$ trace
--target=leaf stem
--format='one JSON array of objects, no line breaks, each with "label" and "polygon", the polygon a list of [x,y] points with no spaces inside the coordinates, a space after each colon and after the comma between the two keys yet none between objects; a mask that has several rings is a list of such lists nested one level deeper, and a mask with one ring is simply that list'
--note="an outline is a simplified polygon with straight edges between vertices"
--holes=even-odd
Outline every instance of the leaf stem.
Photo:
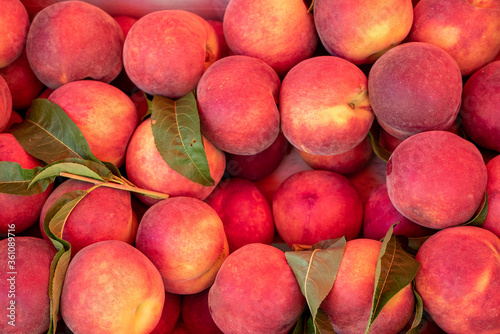
[{"label": "leaf stem", "polygon": [[169,198],[169,195],[162,193],[149,190],[142,189],[132,185],[130,182],[125,182],[128,184],[120,184],[108,181],[109,182],[102,181],[65,172],[62,172],[58,175],[68,178],[103,186],[115,189],[128,191],[137,193],[151,197],[159,199],[164,199]]}]

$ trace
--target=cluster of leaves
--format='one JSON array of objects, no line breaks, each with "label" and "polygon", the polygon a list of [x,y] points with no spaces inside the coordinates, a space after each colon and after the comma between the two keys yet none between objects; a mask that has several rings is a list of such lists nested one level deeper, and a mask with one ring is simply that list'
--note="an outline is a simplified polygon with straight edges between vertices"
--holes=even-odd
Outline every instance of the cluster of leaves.
[{"label": "cluster of leaves", "polygon": [[[60,298],[65,275],[71,258],[71,245],[63,239],[64,226],[73,209],[90,192],[100,187],[109,187],[138,193],[158,199],[166,199],[169,195],[136,187],[122,175],[119,169],[111,163],[101,161],[94,156],[84,136],[77,126],[58,105],[46,99],[37,99],[33,102],[24,122],[13,128],[11,132],[22,147],[31,155],[45,163],[43,167],[28,169],[22,168],[19,163],[7,161],[0,162],[0,192],[10,194],[28,196],[43,192],[60,176],[93,183],[89,189],[73,191],[60,196],[49,209],[44,219],[43,230],[58,250],[51,264],[49,290],[51,323],[48,334],[55,333],[57,324]],[[192,181],[209,186],[215,184],[211,177],[201,135],[197,106],[194,94],[191,93],[177,100],[173,100],[156,95],[150,103],[148,114],[151,118],[153,134],[158,151],[169,166]]]}]

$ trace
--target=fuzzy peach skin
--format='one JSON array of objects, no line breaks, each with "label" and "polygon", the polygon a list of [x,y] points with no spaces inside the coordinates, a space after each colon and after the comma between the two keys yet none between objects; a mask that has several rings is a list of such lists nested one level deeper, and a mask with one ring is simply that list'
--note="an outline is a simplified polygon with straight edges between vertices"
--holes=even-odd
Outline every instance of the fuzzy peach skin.
[{"label": "fuzzy peach skin", "polygon": [[[7,238],[0,241],[1,261],[0,268],[4,274],[0,284],[0,304],[4,312],[5,319],[0,324],[0,332],[6,334],[42,333],[48,330],[50,322],[49,280],[51,263],[57,251],[51,243],[39,238],[18,236],[14,238]],[[17,274],[8,274],[15,271]],[[12,322],[15,326],[8,324]],[[15,268],[10,268],[11,264]],[[12,253],[14,257],[10,258]]]},{"label": "fuzzy peach skin", "polygon": [[498,315],[500,311],[500,239],[489,231],[475,226],[460,226],[439,231],[428,239],[421,247],[416,255],[416,259],[421,265],[415,280],[417,293],[422,297],[424,308],[441,328],[448,333],[476,333],[489,334],[497,333],[500,326],[500,319]]},{"label": "fuzzy peach skin", "polygon": [[380,185],[386,182],[386,169],[387,163],[375,155],[373,155],[368,163],[362,170],[358,172],[353,175],[348,176],[349,181],[354,185],[361,197],[363,204],[365,204],[369,196],[374,189]]},{"label": "fuzzy peach skin", "polygon": [[[138,225],[138,221],[132,210],[131,201],[131,196],[129,192],[105,187],[100,187],[93,190],[84,197],[74,208],[71,212],[66,221],[62,233],[62,238],[70,243],[72,247],[72,257],[85,247],[96,242],[107,240],[119,240],[133,245]],[[40,230],[44,238],[49,240],[44,231],[44,219],[51,205],[63,195],[69,192],[77,190],[87,190],[95,185],[91,183],[68,179],[57,186],[44,203],[40,216],[39,222]]]},{"label": "fuzzy peach skin", "polygon": [[4,78],[0,75],[0,132],[3,132],[7,128],[12,112],[12,96],[9,88],[7,83]]},{"label": "fuzzy peach skin", "polygon": [[495,234],[500,238],[500,154],[491,159],[486,165],[488,176],[487,190],[488,196],[488,208],[487,215],[482,227],[489,230]]},{"label": "fuzzy peach skin", "polygon": [[280,132],[278,136],[272,144],[266,149],[258,153],[251,155],[239,155],[226,153],[226,171],[230,176],[243,178],[252,181],[257,181],[266,177],[275,171],[282,161],[287,153],[289,146],[287,141],[282,132]]},{"label": "fuzzy peach skin", "polygon": [[38,13],[32,21],[28,34],[26,44],[26,51],[29,63],[39,80],[51,89],[55,89],[68,82],[89,78],[109,83],[119,74],[122,68],[122,51],[124,40],[123,32],[117,22],[108,14],[99,8],[82,1],[66,1],[50,5]]},{"label": "fuzzy peach skin", "polygon": [[423,131],[438,130],[448,130],[457,117],[461,103],[462,85],[462,78],[459,67],[452,57],[443,50],[431,44],[414,42],[399,45],[388,51],[376,61],[371,69],[368,79],[368,88],[370,95],[370,102],[379,124],[390,134],[400,139],[404,139],[412,135]]},{"label": "fuzzy peach skin", "polygon": [[[204,186],[198,183],[192,181],[170,168],[158,151],[155,144],[151,126],[151,120],[147,119],[138,126],[133,135],[127,148],[126,161],[125,166],[129,180],[141,188],[161,192],[173,196],[189,196],[203,200],[211,193],[222,178],[225,168],[225,155],[207,139],[203,137],[203,142],[209,166],[211,176],[215,183],[215,186]],[[146,205],[151,205],[158,202],[158,200],[144,196],[138,196]]]},{"label": "fuzzy peach skin", "polygon": [[111,162],[119,168],[124,162],[127,146],[132,135],[139,122],[137,111],[133,102],[126,94],[109,84],[92,80],[80,80],[63,85],[50,94],[48,99],[60,106],[78,127],[83,134],[93,154],[100,160]]},{"label": "fuzzy peach skin", "polygon": [[182,296],[182,307],[181,311],[182,319],[186,327],[189,329],[190,333],[217,334],[224,334],[217,326],[211,316],[208,303],[209,288],[196,294]]},{"label": "fuzzy peach skin", "polygon": [[4,78],[8,85],[12,96],[12,108],[16,110],[22,110],[28,108],[33,100],[40,94],[44,87],[44,84],[40,82],[40,81],[33,72],[26,57],[26,53],[22,52],[20,56],[16,60],[6,67],[0,69],[0,75]]},{"label": "fuzzy peach skin", "polygon": [[179,294],[190,294],[197,293],[209,287],[213,282],[220,267],[228,255],[228,244],[223,225],[216,211],[203,201],[189,197],[173,197],[161,201],[151,207],[144,215],[140,223],[136,239],[136,247],[152,261],[160,272],[167,292]]},{"label": "fuzzy peach skin", "polygon": [[338,56],[348,60],[355,64],[372,63],[390,48],[401,43],[410,31],[413,20],[413,8],[411,0],[395,0],[373,1],[365,0],[353,2],[348,0],[317,0],[314,4],[314,17],[315,25],[322,43],[330,54]]},{"label": "fuzzy peach skin", "polygon": [[282,77],[295,65],[301,61],[310,57],[316,48],[318,39],[314,24],[312,13],[308,13],[306,5],[303,0],[256,0],[252,1],[238,0],[231,0],[226,9],[223,22],[224,32],[228,46],[234,54],[254,57],[262,60],[269,65]]},{"label": "fuzzy peach skin", "polygon": [[84,334],[89,333],[101,333],[146,334],[151,332],[160,320],[164,303],[165,293],[160,273],[147,257],[135,248],[128,244],[121,241],[111,240],[96,243],[87,247],[77,254],[70,263],[65,278],[61,298],[61,314],[64,321],[72,332]]},{"label": "fuzzy peach skin", "polygon": [[361,229],[363,214],[363,206],[357,190],[347,178],[339,174],[328,171],[315,170],[296,173],[285,180],[274,194],[272,206],[276,229],[283,240],[290,246],[294,244],[311,245],[323,240],[338,238],[345,236],[348,240],[357,237]]},{"label": "fuzzy peach skin", "polygon": [[223,222],[224,228],[228,241],[230,254],[248,243],[256,243],[271,244],[273,240],[275,229],[272,211],[270,206],[265,197],[256,185],[250,181],[240,178],[230,178],[220,183],[205,201],[208,204],[215,210]]},{"label": "fuzzy peach skin", "polygon": [[199,81],[197,88],[197,99],[202,133],[218,148],[229,153],[241,155],[252,155],[261,152],[269,147],[276,139],[280,130],[280,114],[277,107],[278,96],[281,83],[275,71],[268,65],[259,59],[247,56],[230,56],[219,60],[206,71]]},{"label": "fuzzy peach skin", "polygon": [[204,19],[190,12],[177,10],[165,10],[151,13],[140,18],[131,28],[126,38],[123,50],[124,67],[130,79],[139,88],[150,95],[160,95],[175,99],[182,97],[194,89],[202,74],[220,55],[217,37],[215,31]]},{"label": "fuzzy peach skin", "polygon": [[165,299],[162,314],[160,320],[157,325],[150,334],[159,334],[172,333],[180,317],[181,311],[181,296],[177,294],[172,294],[165,291]]},{"label": "fuzzy peach skin", "polygon": [[243,334],[247,333],[260,334],[286,334],[292,329],[306,305],[305,299],[293,273],[286,260],[284,252],[272,246],[257,243],[244,246],[229,256],[222,266],[209,292],[208,303],[213,320],[224,334]]},{"label": "fuzzy peach skin", "polygon": [[[347,242],[343,257],[332,289],[320,306],[328,315],[336,333],[349,334],[364,333],[369,319],[373,296],[377,262],[382,243],[378,241],[369,239],[355,239]],[[404,327],[411,317],[414,307],[414,297],[410,283],[389,300],[382,310],[370,329],[370,334],[397,334]]]},{"label": "fuzzy peach skin", "polygon": [[[17,234],[27,229],[33,225],[38,221],[44,203],[51,193],[54,185],[50,184],[44,192],[30,196],[26,196],[0,193],[0,233],[6,234],[9,228],[9,224],[15,224],[15,230],[13,233]],[[31,169],[40,166],[44,166],[41,162],[30,155],[23,149],[12,134],[8,133],[0,133],[0,161],[5,161],[16,162],[20,164],[23,169]]]},{"label": "fuzzy peach skin", "polygon": [[362,170],[364,166],[366,166],[373,154],[372,144],[368,136],[364,140],[353,148],[343,153],[332,155],[316,155],[305,152],[295,148],[303,160],[314,169],[327,170],[344,175],[352,175]]},{"label": "fuzzy peach skin", "polygon": [[466,132],[474,142],[485,148],[500,152],[500,115],[497,108],[500,104],[500,60],[488,64],[477,71],[466,81],[463,91],[463,101],[460,113],[462,124]]},{"label": "fuzzy peach skin", "polygon": [[20,0],[2,0],[0,2],[2,9],[0,13],[0,69],[7,66],[20,56],[25,46],[27,36],[30,23],[28,12]]},{"label": "fuzzy peach skin", "polygon": [[500,50],[500,1],[496,0],[422,0],[414,7],[414,23],[408,37],[410,41],[426,42],[437,46],[449,53],[458,64],[463,76],[469,75],[493,60]]},{"label": "fuzzy peach skin", "polygon": [[396,235],[402,235],[408,237],[421,237],[430,235],[435,231],[415,223],[402,215],[393,205],[388,195],[387,188],[385,182],[373,190],[370,194],[364,206],[363,229],[363,237],[376,240],[380,240],[384,238],[391,225],[398,223],[394,228],[393,233]]},{"label": "fuzzy peach skin", "polygon": [[395,208],[406,217],[418,224],[431,228],[440,229],[455,226],[467,222],[478,209],[485,195],[487,182],[487,172],[485,164],[479,150],[470,142],[456,135],[446,131],[429,131],[414,135],[402,142],[392,154],[387,164],[387,187],[389,196]]},{"label": "fuzzy peach skin", "polygon": [[299,149],[308,153],[318,155],[331,155],[343,153],[353,148],[364,140],[368,133],[374,119],[374,115],[371,109],[367,89],[367,77],[360,69],[353,64],[341,58],[329,56],[320,56],[305,60],[298,64],[286,75],[281,86],[279,103],[280,109],[282,131],[290,143]]}]

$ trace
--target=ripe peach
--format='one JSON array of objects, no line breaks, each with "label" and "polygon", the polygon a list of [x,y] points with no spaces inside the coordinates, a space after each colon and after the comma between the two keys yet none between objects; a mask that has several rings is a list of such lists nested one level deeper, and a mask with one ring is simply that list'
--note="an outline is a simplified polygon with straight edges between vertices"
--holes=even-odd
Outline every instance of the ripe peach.
[{"label": "ripe peach", "polygon": [[183,322],[188,329],[190,333],[217,334],[223,334],[221,330],[217,326],[213,320],[209,310],[208,300],[209,288],[196,294],[182,296],[182,308],[181,313]]},{"label": "ripe peach", "polygon": [[181,296],[176,294],[165,292],[165,299],[161,316],[160,320],[157,325],[150,334],[161,334],[172,333],[180,317],[181,311]]},{"label": "ripe peach", "polygon": [[26,9],[21,1],[17,0],[2,0],[2,10],[0,14],[0,30],[2,33],[0,36],[0,69],[6,67],[19,57],[24,49],[30,23],[29,17]]},{"label": "ripe peach", "polygon": [[490,160],[486,165],[488,176],[487,190],[488,196],[488,208],[487,215],[482,227],[489,230],[495,234],[500,238],[500,155],[498,155]]},{"label": "ripe peach", "polygon": [[374,189],[380,185],[386,182],[386,169],[387,163],[382,160],[375,155],[373,155],[367,165],[360,171],[354,175],[348,176],[349,181],[354,185],[360,195],[363,204],[366,203],[369,196]]},{"label": "ripe peach", "polygon": [[12,112],[12,96],[9,88],[7,83],[4,78],[0,75],[0,132],[3,132],[7,128]]}]

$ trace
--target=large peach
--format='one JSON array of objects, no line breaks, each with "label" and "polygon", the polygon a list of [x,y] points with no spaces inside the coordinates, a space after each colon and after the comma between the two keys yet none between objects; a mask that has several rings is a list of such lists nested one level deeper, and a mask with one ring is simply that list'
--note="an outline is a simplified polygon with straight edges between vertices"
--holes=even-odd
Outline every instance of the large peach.
[{"label": "large peach", "polygon": [[201,128],[204,135],[218,148],[229,153],[241,155],[250,155],[258,153],[268,148],[275,140],[279,134],[280,116],[277,105],[279,90],[281,83],[275,71],[268,65],[259,59],[247,56],[230,56],[219,60],[206,71],[199,81],[197,88],[197,96]]},{"label": "large peach", "polygon": [[418,224],[432,228],[440,229],[457,225],[467,222],[478,209],[485,195],[487,182],[487,172],[485,164],[479,150],[470,142],[452,133],[445,131],[427,131],[412,136],[401,143],[392,154],[387,165],[387,187],[389,196],[395,208],[406,217]]},{"label": "large peach", "polygon": [[353,64],[341,58],[329,56],[321,56],[308,59],[303,61],[290,70],[284,79],[281,87],[279,103],[280,107],[282,131],[290,143],[299,149],[312,154],[321,155],[331,155],[343,153],[353,148],[365,139],[375,118],[368,99],[367,84],[367,78],[363,72]]},{"label": "large peach", "polygon": [[[96,242],[107,240],[119,240],[133,245],[138,225],[138,221],[132,210],[131,201],[131,196],[129,192],[105,187],[100,187],[93,190],[84,197],[74,208],[71,212],[66,221],[62,233],[62,238],[70,243],[72,247],[72,257],[85,247]],[[44,231],[44,220],[47,212],[54,202],[66,193],[77,190],[88,190],[94,184],[70,179],[65,181],[58,185],[44,203],[40,216],[39,225],[43,236],[48,239]]]},{"label": "large peach", "polygon": [[0,241],[1,260],[0,267],[4,278],[0,282],[0,304],[4,313],[4,321],[0,322],[0,332],[7,334],[40,333],[47,331],[50,323],[49,283],[51,262],[57,252],[52,244],[42,239],[30,237],[11,237]]},{"label": "large peach", "polygon": [[210,313],[208,302],[209,288],[196,294],[182,296],[182,307],[181,311],[182,319],[186,327],[189,329],[190,333],[217,334],[223,334],[221,330],[216,325]]},{"label": "large peach", "polygon": [[462,78],[459,67],[450,55],[438,47],[430,44],[413,42],[399,45],[391,49],[378,59],[371,69],[368,79],[368,89],[370,93],[370,102],[379,124],[390,134],[400,139],[404,139],[419,132],[433,130],[448,130],[457,117],[461,103],[462,85]]},{"label": "large peach", "polygon": [[256,185],[248,180],[237,178],[232,178],[225,181],[221,182],[205,201],[217,212],[222,221],[227,238],[230,252],[234,252],[237,249],[249,243],[256,243],[271,244],[273,240],[275,229],[272,212],[270,206],[265,197]]},{"label": "large peach", "polygon": [[136,247],[148,257],[156,266],[160,272],[167,292],[179,294],[191,294],[199,292],[209,287],[213,282],[218,271],[228,254],[228,245],[222,222],[215,210],[201,200],[189,197],[173,197],[162,201],[150,207],[141,220],[136,239]]},{"label": "large peach", "polygon": [[[343,257],[334,283],[330,292],[320,306],[328,315],[336,333],[343,333],[347,334],[364,333],[369,320],[376,272],[377,262],[382,244],[382,242],[369,239],[355,239],[347,242]],[[404,327],[411,317],[414,307],[414,297],[411,284],[409,284],[391,298],[383,308],[371,327],[370,334],[396,334]]]},{"label": "large peach", "polygon": [[315,170],[299,172],[289,177],[280,185],[273,198],[272,207],[276,227],[279,234],[286,243],[290,246],[297,244],[312,245],[320,241],[345,236],[348,240],[357,237],[361,229],[363,214],[363,206],[357,190],[347,178],[339,174],[328,171]]},{"label": "large peach", "polygon": [[79,128],[83,134],[93,153],[99,160],[111,162],[119,168],[124,162],[127,145],[139,121],[135,105],[127,95],[115,87],[103,82],[91,80],[79,80],[64,85],[55,90],[47,98],[60,106]]},{"label": "large peach", "polygon": [[471,74],[493,60],[500,50],[500,2],[496,0],[422,0],[414,7],[414,23],[409,35],[409,41],[427,42],[437,46],[449,53],[457,63],[461,71],[462,75],[466,76]]},{"label": "large peach", "polygon": [[461,226],[442,230],[433,235],[421,246],[416,256],[421,265],[415,279],[416,289],[422,298],[424,308],[441,328],[448,333],[498,333],[500,326],[499,310],[500,304],[500,239],[491,232],[481,228],[472,226]]},{"label": "large peach", "polygon": [[476,71],[466,82],[463,89],[463,101],[460,113],[462,124],[466,132],[474,142],[485,148],[500,152],[500,116],[498,112],[498,106],[500,103],[500,61],[494,61]]},{"label": "large peach", "polygon": [[214,321],[224,334],[258,333],[267,334],[284,334],[289,332],[295,324],[303,310],[306,303],[295,277],[285,258],[285,254],[280,250],[270,245],[258,244],[249,244],[232,253],[223,264],[209,292],[208,301],[210,312]]},{"label": "large peach", "polygon": [[123,33],[117,22],[108,14],[96,6],[80,1],[65,1],[50,5],[42,10],[34,17],[29,30],[26,43],[26,51],[28,60],[34,72],[41,82],[53,90],[68,82],[90,78],[109,83],[118,75],[122,68],[122,51],[124,39]]},{"label": "large peach", "polygon": [[[141,17],[131,28],[125,40],[123,51],[124,68],[129,77],[135,85],[148,94],[165,96],[174,99],[182,97],[194,89],[204,71],[219,57],[219,51],[216,33],[210,25],[202,18],[195,14],[186,11],[176,10],[161,10]],[[149,52],[144,52],[145,48]]]},{"label": "large peach", "polygon": [[30,23],[28,12],[20,0],[1,0],[2,9],[0,16],[0,68],[6,67],[19,57],[24,49]]},{"label": "large peach", "polygon": [[[146,189],[165,193],[171,196],[188,196],[197,198],[203,200],[210,194],[221,179],[224,173],[225,167],[225,155],[207,139],[203,137],[203,142],[209,166],[211,176],[215,183],[213,186],[204,186],[189,179],[173,170],[163,159],[156,147],[151,126],[151,120],[147,119],[138,126],[133,135],[127,148],[126,161],[125,165],[128,178],[139,187]],[[159,201],[149,197],[141,196],[139,198],[149,206]]]},{"label": "large peach", "polygon": [[312,56],[318,42],[312,13],[308,13],[305,3],[301,0],[256,0],[252,1],[238,0],[231,0],[226,9],[223,22],[224,33],[229,47],[234,54],[254,57],[262,60],[272,67],[280,76],[284,76],[288,70],[301,61]]},{"label": "large peach", "polygon": [[[43,193],[35,194],[30,196],[26,196],[0,193],[0,233],[6,234],[9,229],[9,225],[16,225],[12,233],[17,234],[27,229],[33,225],[38,221],[44,203],[53,189],[52,183]],[[20,164],[22,168],[29,169],[42,166],[41,162],[30,155],[23,149],[12,134],[8,133],[0,133],[0,161],[7,161],[16,162]]]},{"label": "large peach", "polygon": [[160,320],[165,298],[165,292],[160,273],[150,260],[135,248],[124,242],[113,240],[109,240],[96,243],[85,248],[74,257],[69,266],[65,278],[61,298],[61,314],[63,319],[72,332],[79,333],[115,333],[146,334],[151,332]]},{"label": "large peach", "polygon": [[314,15],[315,25],[322,43],[330,54],[338,56],[348,60],[355,64],[372,63],[390,48],[401,43],[410,31],[413,20],[413,8],[411,0],[394,0],[374,1],[366,0],[353,2],[348,0],[316,0],[314,4]]},{"label": "large peach", "polygon": [[0,75],[0,132],[3,132],[7,128],[12,112],[12,96],[9,88],[7,83],[4,78]]}]

